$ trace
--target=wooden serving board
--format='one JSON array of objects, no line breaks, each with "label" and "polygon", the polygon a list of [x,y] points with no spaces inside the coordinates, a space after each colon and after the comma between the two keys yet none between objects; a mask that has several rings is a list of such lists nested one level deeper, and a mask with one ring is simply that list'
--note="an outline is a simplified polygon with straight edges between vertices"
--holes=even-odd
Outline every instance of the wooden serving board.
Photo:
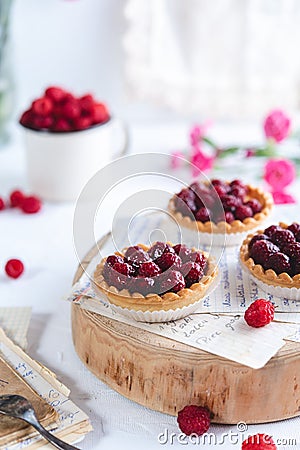
[{"label": "wooden serving board", "polygon": [[[72,304],[72,331],[75,348],[81,360],[91,372],[113,389],[131,400],[157,411],[174,415],[187,404],[196,404],[208,407],[214,414],[213,422],[223,424],[234,424],[242,421],[249,424],[270,422],[289,418],[300,415],[300,343],[289,342],[261,369],[256,370],[183,344],[85,310],[78,305]],[[78,281],[84,270],[99,251],[99,242],[85,257],[75,275],[74,282]]]}]

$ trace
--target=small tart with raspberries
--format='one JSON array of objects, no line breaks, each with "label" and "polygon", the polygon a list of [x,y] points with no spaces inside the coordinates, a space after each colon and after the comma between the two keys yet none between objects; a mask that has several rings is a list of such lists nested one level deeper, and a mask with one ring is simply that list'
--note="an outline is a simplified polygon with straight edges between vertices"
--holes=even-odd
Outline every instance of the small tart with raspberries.
[{"label": "small tart with raspberries", "polygon": [[180,244],[174,245],[168,242],[156,242],[151,247],[141,244],[129,247],[121,253],[117,252],[105,258],[98,264],[94,273],[93,284],[96,291],[106,296],[112,305],[135,311],[147,312],[176,310],[196,303],[204,297],[209,287],[217,276],[217,268],[207,253]]},{"label": "small tart with raspberries", "polygon": [[241,180],[234,180],[230,182],[214,179],[210,182],[206,181],[194,182],[187,188],[183,189],[172,197],[169,203],[169,211],[176,220],[184,226],[203,233],[232,234],[246,232],[259,226],[270,215],[273,205],[273,200],[271,195],[256,187],[244,184]]},{"label": "small tart with raspberries", "polygon": [[[284,295],[291,299],[300,299],[300,224],[295,222],[289,225],[280,221],[279,225],[272,225],[264,230],[260,230],[253,234],[249,234],[243,243],[240,249],[240,260],[242,265],[254,278],[262,289],[267,290],[275,295]],[[272,287],[279,288],[275,292]]]}]

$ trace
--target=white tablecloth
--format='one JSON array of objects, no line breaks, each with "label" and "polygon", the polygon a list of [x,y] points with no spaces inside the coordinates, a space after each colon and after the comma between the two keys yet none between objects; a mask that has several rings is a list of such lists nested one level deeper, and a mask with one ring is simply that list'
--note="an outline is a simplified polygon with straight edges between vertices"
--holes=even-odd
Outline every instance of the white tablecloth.
[{"label": "white tablecloth", "polygon": [[[72,235],[73,204],[45,204],[42,212],[36,215],[24,215],[17,211],[8,210],[0,213],[0,237],[1,259],[0,284],[0,306],[31,306],[33,313],[28,335],[28,353],[55,372],[60,380],[70,388],[72,400],[89,415],[94,429],[78,447],[85,449],[95,450],[122,448],[124,450],[142,449],[180,448],[184,445],[196,446],[187,440],[180,444],[179,431],[174,417],[151,411],[124,398],[109,388],[92,375],[79,360],[73,348],[70,323],[70,305],[61,298],[69,291],[78,262],[73,248]],[[156,151],[168,151],[180,148],[186,143],[187,128],[183,124],[138,126],[133,127],[131,152]],[[26,188],[23,147],[18,130],[13,130],[13,139],[7,147],[0,150],[0,195],[5,195],[15,187]],[[248,433],[265,432],[271,434],[277,439],[297,439],[298,445],[278,445],[278,449],[291,449],[300,448],[300,418],[275,423],[248,427]],[[241,447],[241,434],[236,444],[237,437],[225,438],[225,443],[221,444],[222,433],[237,433],[236,426],[222,426],[212,425],[209,431],[216,434],[218,441],[214,448],[232,449]],[[19,257],[25,262],[26,272],[19,280],[9,280],[3,273],[4,262],[11,257]],[[176,434],[172,442],[170,437],[167,444],[159,443],[157,437],[166,431]],[[220,132],[225,140],[229,141],[233,128],[220,127]],[[259,137],[256,127],[247,129],[248,142],[253,139],[253,129]],[[233,135],[236,140],[246,137],[241,129]]]}]

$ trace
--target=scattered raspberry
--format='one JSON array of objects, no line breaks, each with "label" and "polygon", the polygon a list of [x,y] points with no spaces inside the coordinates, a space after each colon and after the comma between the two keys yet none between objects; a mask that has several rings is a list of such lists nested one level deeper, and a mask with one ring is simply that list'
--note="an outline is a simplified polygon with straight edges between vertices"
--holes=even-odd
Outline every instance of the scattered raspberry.
[{"label": "scattered raspberry", "polygon": [[5,204],[4,200],[0,197],[0,211],[4,210],[5,208]]},{"label": "scattered raspberry", "polygon": [[157,289],[156,287],[155,278],[146,277],[144,278],[134,278],[132,279],[132,283],[129,289],[132,293],[136,292],[141,294],[145,296],[151,293],[155,293]]},{"label": "scattered raspberry", "polygon": [[22,203],[21,206],[22,211],[27,214],[32,214],[36,213],[41,210],[42,205],[41,201],[38,197],[34,196],[29,196],[24,198]]},{"label": "scattered raspberry", "polygon": [[190,435],[194,433],[200,436],[207,432],[210,426],[210,412],[206,408],[194,405],[188,405],[190,406],[185,406],[182,410],[178,412],[177,422],[181,431],[187,435]]},{"label": "scattered raspberry", "polygon": [[272,239],[273,236],[276,231],[281,230],[283,229],[279,226],[275,225],[273,225],[269,226],[266,230],[265,228],[264,234],[271,238]]},{"label": "scattered raspberry", "polygon": [[192,252],[191,249],[186,246],[182,244],[178,244],[173,247],[173,248],[176,253],[182,260],[182,261],[186,261],[187,256]]},{"label": "scattered raspberry", "polygon": [[96,124],[103,123],[109,120],[110,116],[107,108],[104,104],[100,103],[95,103],[93,106],[91,115],[93,123]]},{"label": "scattered raspberry", "polygon": [[273,233],[271,239],[273,243],[280,247],[285,246],[286,244],[295,242],[295,238],[293,233],[290,230],[286,229],[280,229],[282,230],[278,230]]},{"label": "scattered raspberry", "polygon": [[13,207],[21,207],[24,200],[25,196],[22,191],[18,190],[14,190],[10,195],[10,206]]},{"label": "scattered raspberry", "polygon": [[7,262],[5,266],[5,271],[8,276],[12,278],[16,279],[20,277],[24,271],[24,266],[22,262],[18,259],[12,259],[8,261]]},{"label": "scattered raspberry", "polygon": [[264,234],[260,234],[253,236],[253,237],[249,243],[248,246],[248,247],[250,251],[255,242],[259,241],[260,240],[270,240],[269,237]]},{"label": "scattered raspberry", "polygon": [[235,211],[235,216],[238,220],[242,221],[249,217],[251,217],[253,216],[253,212],[251,208],[249,206],[245,205],[240,205],[242,206],[238,206]]},{"label": "scattered raspberry", "polygon": [[249,436],[242,444],[242,450],[277,450],[277,448],[272,438],[269,436],[265,434],[255,434],[257,435]]},{"label": "scattered raspberry", "polygon": [[152,245],[148,251],[148,253],[151,259],[154,260],[155,260],[160,257],[163,253],[170,252],[174,252],[173,248],[169,245],[165,243],[161,242],[157,242],[153,245]]},{"label": "scattered raspberry", "polygon": [[161,270],[159,266],[152,261],[147,261],[149,262],[145,262],[139,266],[139,276],[144,277],[153,277],[161,273]]},{"label": "scattered raspberry", "polygon": [[197,283],[199,282],[203,275],[203,270],[200,265],[194,262],[186,262],[181,268],[181,272],[185,279],[186,287],[190,287],[192,284]]},{"label": "scattered raspberry", "polygon": [[126,276],[130,276],[134,275],[135,271],[132,266],[124,262],[116,262],[113,266],[113,270],[117,271],[117,272]]},{"label": "scattered raspberry", "polygon": [[268,260],[271,255],[276,253],[279,252],[279,248],[274,244],[270,241],[264,240],[258,240],[258,241],[254,243],[250,251],[250,257],[254,260],[255,264],[259,264],[263,266],[264,267]]},{"label": "scattered raspberry", "polygon": [[161,292],[164,293],[169,292],[171,291],[176,293],[184,288],[185,288],[185,281],[183,275],[178,271],[170,270],[172,271],[168,271],[162,279],[161,286]]},{"label": "scattered raspberry", "polygon": [[180,268],[182,264],[181,258],[175,253],[164,253],[163,255],[156,260],[157,264],[163,272],[170,268]]},{"label": "scattered raspberry", "polygon": [[200,222],[204,223],[208,221],[210,221],[210,214],[209,210],[205,207],[202,207],[196,212],[195,217],[196,221],[200,221]]},{"label": "scattered raspberry", "polygon": [[118,255],[111,255],[107,257],[106,261],[109,266],[113,267],[115,263],[123,263],[124,261],[122,257]]},{"label": "scattered raspberry", "polygon": [[262,206],[260,202],[256,199],[253,199],[246,202],[245,205],[250,207],[252,209],[253,215],[257,214],[257,213],[261,212],[262,208]]},{"label": "scattered raspberry", "polygon": [[81,107],[82,112],[88,115],[92,114],[94,104],[94,100],[92,95],[91,94],[87,94],[79,98],[79,102]]},{"label": "scattered raspberry", "polygon": [[27,110],[21,115],[20,120],[20,124],[21,124],[26,127],[31,128],[32,126],[33,118],[33,114],[31,110]]},{"label": "scattered raspberry", "polygon": [[274,310],[275,310],[274,306],[271,302],[264,299],[258,299],[251,304],[245,312],[244,317],[246,322],[249,326],[257,328],[262,327],[270,323],[274,318]]},{"label": "scattered raspberry", "polygon": [[289,257],[281,252],[277,252],[269,257],[266,262],[265,261],[264,268],[265,270],[270,269],[272,269],[278,274],[285,272],[288,273],[291,271],[291,265],[289,259]]}]

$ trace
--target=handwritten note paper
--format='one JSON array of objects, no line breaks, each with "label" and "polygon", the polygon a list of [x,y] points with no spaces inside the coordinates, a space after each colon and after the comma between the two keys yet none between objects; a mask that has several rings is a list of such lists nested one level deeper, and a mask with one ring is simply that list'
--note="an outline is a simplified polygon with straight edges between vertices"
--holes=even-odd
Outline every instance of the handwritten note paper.
[{"label": "handwritten note paper", "polygon": [[31,307],[2,307],[0,310],[0,325],[5,331],[8,336],[23,349],[27,347],[27,341],[26,337],[29,324],[31,316]]},{"label": "handwritten note paper", "polygon": [[[69,390],[56,379],[54,375],[31,358],[26,354],[7,337],[0,327],[0,351],[3,358],[28,384],[31,387],[55,409],[59,416],[59,422],[54,432],[59,438],[65,438],[71,442],[77,441],[92,429],[89,422],[87,415],[76,406],[69,398]],[[36,448],[43,444],[39,436],[28,437],[25,441],[15,442],[5,448],[7,450],[18,450],[25,447]]]}]

